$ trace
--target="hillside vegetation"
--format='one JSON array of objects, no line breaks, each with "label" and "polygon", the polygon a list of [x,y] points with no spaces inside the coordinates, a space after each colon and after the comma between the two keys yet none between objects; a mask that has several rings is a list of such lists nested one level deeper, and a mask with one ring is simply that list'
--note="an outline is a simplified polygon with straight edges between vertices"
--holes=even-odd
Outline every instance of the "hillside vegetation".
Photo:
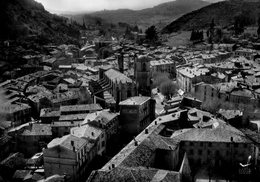
[{"label": "hillside vegetation", "polygon": [[176,32],[182,30],[203,29],[208,28],[213,18],[216,25],[223,27],[229,26],[233,24],[236,17],[240,17],[246,19],[247,25],[255,25],[257,21],[260,11],[260,1],[256,2],[239,0],[232,0],[220,2],[207,6],[184,15],[171,23],[165,27],[162,31],[164,33],[169,33]]},{"label": "hillside vegetation", "polygon": [[6,40],[10,39],[13,40],[17,40],[30,38],[30,39],[34,38],[44,43],[46,42],[63,43],[76,41],[79,37],[79,27],[76,23],[72,23],[66,18],[60,17],[56,15],[51,14],[44,9],[43,5],[33,0],[0,0],[0,21],[1,25],[0,34],[0,40]]}]

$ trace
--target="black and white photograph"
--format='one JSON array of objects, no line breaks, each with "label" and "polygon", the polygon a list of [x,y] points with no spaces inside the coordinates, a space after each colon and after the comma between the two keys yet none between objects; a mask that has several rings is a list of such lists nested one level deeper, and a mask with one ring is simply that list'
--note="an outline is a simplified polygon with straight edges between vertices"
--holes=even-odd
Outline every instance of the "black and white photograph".
[{"label": "black and white photograph", "polygon": [[260,182],[260,0],[0,0],[0,182]]}]

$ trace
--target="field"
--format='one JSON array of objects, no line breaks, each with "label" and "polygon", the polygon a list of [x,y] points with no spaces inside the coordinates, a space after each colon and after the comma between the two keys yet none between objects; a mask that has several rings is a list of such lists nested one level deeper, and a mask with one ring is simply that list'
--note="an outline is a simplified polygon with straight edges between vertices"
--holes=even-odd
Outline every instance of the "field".
[{"label": "field", "polygon": [[175,47],[179,46],[183,46],[191,44],[190,39],[189,41],[191,33],[190,31],[183,31],[181,32],[173,33],[169,35],[167,35],[167,42],[165,42],[165,44],[171,46]]}]

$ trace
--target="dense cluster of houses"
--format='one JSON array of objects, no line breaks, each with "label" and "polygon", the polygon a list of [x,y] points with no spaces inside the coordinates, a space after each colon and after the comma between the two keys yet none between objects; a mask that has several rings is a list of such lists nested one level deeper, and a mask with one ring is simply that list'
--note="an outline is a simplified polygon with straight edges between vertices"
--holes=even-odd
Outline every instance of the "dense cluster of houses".
[{"label": "dense cluster of houses", "polygon": [[[258,113],[260,93],[260,77],[259,52],[251,48],[238,48],[231,44],[205,45],[198,47],[180,47],[138,45],[131,41],[108,41],[94,40],[91,44],[87,43],[80,49],[73,45],[47,46],[48,54],[39,56],[29,55],[24,57],[28,64],[38,65],[36,72],[29,72],[20,77],[13,77],[0,84],[0,162],[0,170],[10,169],[8,173],[2,174],[2,178],[17,181],[93,181],[186,181],[199,180],[205,177],[222,180],[223,176],[227,179],[236,179],[226,169],[232,169],[232,174],[237,174],[250,178],[259,171],[259,135],[260,117]],[[177,83],[179,90],[171,100],[166,101],[161,93],[152,92],[152,78],[157,72],[166,73]],[[202,110],[202,103],[214,101],[252,106],[254,110],[222,109],[213,114]],[[98,157],[110,158],[104,166],[97,170],[93,165]],[[99,58],[100,51],[104,46],[111,51],[101,53],[107,58]],[[121,140],[125,142],[115,151]]]}]

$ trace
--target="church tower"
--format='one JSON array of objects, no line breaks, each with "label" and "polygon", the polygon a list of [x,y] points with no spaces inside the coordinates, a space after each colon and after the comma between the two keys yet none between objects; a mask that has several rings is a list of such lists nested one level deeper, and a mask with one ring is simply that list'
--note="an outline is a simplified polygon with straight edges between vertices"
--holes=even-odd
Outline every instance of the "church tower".
[{"label": "church tower", "polygon": [[151,58],[147,56],[139,56],[139,57],[135,59],[135,64],[134,68],[135,74],[135,78],[137,86],[138,94],[140,94],[143,96],[151,96],[151,79],[150,68],[150,64]]}]

